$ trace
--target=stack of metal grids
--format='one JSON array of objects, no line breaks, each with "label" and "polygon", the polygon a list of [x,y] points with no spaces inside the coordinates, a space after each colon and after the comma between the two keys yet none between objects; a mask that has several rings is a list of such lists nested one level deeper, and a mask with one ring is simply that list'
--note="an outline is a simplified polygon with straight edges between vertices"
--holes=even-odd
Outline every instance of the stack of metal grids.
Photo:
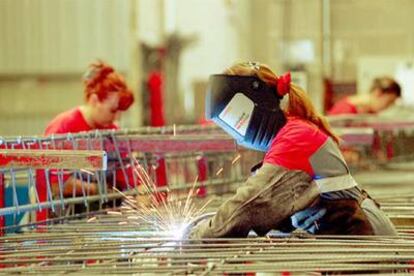
[{"label": "stack of metal grids", "polygon": [[331,116],[329,120],[336,133],[340,135],[342,139],[341,146],[349,165],[355,171],[378,169],[390,166],[394,167],[399,166],[414,168],[414,122],[410,120],[387,118],[369,115],[346,115],[342,116]]},{"label": "stack of metal grids", "polygon": [[[123,179],[129,194],[137,193],[136,188],[141,180],[130,170],[138,163],[146,170],[160,192],[187,189],[197,177],[197,185],[200,189],[200,196],[204,196],[206,185],[210,186],[210,193],[219,194],[229,190],[230,185],[242,181],[250,172],[250,167],[260,160],[261,154],[238,148],[232,139],[216,128],[195,126],[184,126],[186,127],[148,128],[132,130],[81,133],[46,137],[11,137],[0,140],[0,157],[9,162],[1,167],[0,174],[0,184],[3,180],[4,184],[0,186],[8,188],[8,198],[12,199],[7,206],[0,200],[0,216],[18,214],[24,212],[37,211],[36,221],[43,220],[48,217],[38,215],[48,208],[53,212],[53,217],[71,214],[73,204],[83,204],[88,212],[91,202],[97,202],[101,210],[109,202],[122,196],[113,188],[118,188],[119,177]],[[81,195],[63,196],[62,190],[64,179],[69,174],[85,183]],[[85,166],[99,151],[104,151],[107,163],[104,169],[92,166]],[[99,194],[91,195],[87,187],[89,182],[97,182]],[[25,188],[31,200],[22,200],[18,192],[20,188]],[[48,163],[45,156],[52,160],[52,150],[56,150],[60,158]],[[58,192],[53,192],[52,175],[58,188]],[[228,186],[219,186],[223,183],[228,183]],[[65,159],[73,162],[61,162]],[[73,157],[74,151],[79,155]],[[237,157],[237,163],[233,162]]]},{"label": "stack of metal grids", "polygon": [[[104,210],[90,211],[83,215],[64,213],[55,218],[48,218],[46,222],[36,221],[18,229],[24,233],[0,236],[0,273],[32,273],[53,274],[64,273],[161,274],[179,274],[210,275],[228,273],[251,275],[289,273],[299,275],[316,275],[328,273],[359,274],[376,273],[388,275],[392,273],[406,274],[414,271],[414,218],[413,207],[414,197],[409,188],[411,178],[395,184],[398,177],[387,181],[385,177],[391,174],[401,176],[400,169],[383,172],[380,178],[372,177],[379,172],[371,172],[355,176],[380,202],[385,210],[397,225],[400,235],[396,237],[346,237],[338,236],[314,237],[301,234],[286,237],[280,233],[265,238],[251,237],[244,239],[226,239],[195,241],[182,240],[176,236],[156,228],[148,222],[151,218],[137,219],[132,223],[128,218],[128,214]],[[160,187],[159,191],[185,190],[192,186],[195,176],[200,174],[200,159],[204,164],[206,175],[196,186],[206,188],[207,192],[196,197],[193,201],[200,206],[208,199],[213,199],[207,211],[216,209],[239,183],[243,181],[249,173],[249,167],[259,160],[261,156],[235,147],[233,141],[214,128],[204,129],[198,127],[174,128],[166,129],[147,129],[138,131],[100,132],[49,138],[24,138],[3,140],[3,144],[9,149],[22,145],[42,148],[49,142],[49,148],[64,148],[86,150],[105,150],[110,160],[117,162],[121,170],[128,167],[132,156],[149,171],[153,181],[157,181],[156,169],[162,159],[166,161],[167,187]],[[103,203],[113,197],[124,196],[106,189],[103,181],[99,194],[95,196],[85,194],[81,197],[65,198],[54,195],[47,195],[46,201],[42,203],[34,196],[35,203],[0,208],[0,215],[36,210],[49,207],[66,209],[69,203],[77,202],[86,203],[96,200]],[[9,186],[18,187],[16,168],[9,167],[2,169]],[[26,183],[36,189],[32,167],[22,170],[30,180]],[[348,144],[363,144],[368,148],[373,146],[368,143],[357,143],[350,139]],[[81,176],[82,166],[73,170]],[[381,183],[373,183],[373,179],[382,179]],[[132,183],[130,193],[136,193]],[[92,174],[106,173],[98,170]]]},{"label": "stack of metal grids", "polygon": [[179,275],[215,275],[219,274],[256,275],[263,273],[275,273],[266,275],[279,275],[283,273],[292,273],[282,275],[319,275],[324,273],[361,274],[377,273],[387,275],[394,273],[402,275],[414,272],[414,231],[402,233],[397,237],[346,237],[342,236],[320,237],[298,236],[237,239],[224,239],[197,241],[178,240],[167,236],[163,232],[155,231],[143,221],[139,224],[123,224],[128,219],[122,215],[104,214],[94,214],[94,216],[83,220],[67,220],[62,224],[37,227],[35,231],[0,238],[1,247],[0,252],[0,273],[39,274],[56,274],[63,273],[86,274],[94,273],[152,275],[158,274]]}]

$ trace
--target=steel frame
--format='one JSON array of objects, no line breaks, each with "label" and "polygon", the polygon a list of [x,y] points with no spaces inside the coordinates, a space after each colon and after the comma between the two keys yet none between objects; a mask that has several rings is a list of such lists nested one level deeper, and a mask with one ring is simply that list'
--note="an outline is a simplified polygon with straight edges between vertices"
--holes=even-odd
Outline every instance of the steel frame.
[{"label": "steel frame", "polygon": [[[0,153],[0,161],[4,160],[3,165],[15,170],[19,166],[29,168],[29,183],[32,181],[30,175],[34,175],[31,170],[37,167],[47,168],[44,174],[38,170],[35,175],[36,181],[36,195],[37,203],[10,207],[0,209],[0,215],[16,213],[33,210],[37,210],[37,221],[43,221],[47,219],[47,209],[59,206],[64,208],[67,204],[98,201],[102,203],[121,196],[117,193],[107,193],[105,187],[101,187],[104,193],[97,196],[90,196],[86,195],[76,198],[61,198],[57,200],[53,200],[47,174],[47,170],[71,166],[79,172],[80,170],[97,169],[97,164],[89,162],[98,149],[100,154],[104,149],[111,158],[117,160],[121,165],[122,171],[125,175],[124,167],[132,162],[128,157],[133,152],[142,152],[149,153],[157,158],[155,169],[150,165],[148,169],[155,171],[158,186],[166,186],[165,157],[176,154],[180,156],[185,152],[192,152],[195,158],[200,155],[197,159],[200,177],[201,189],[217,181],[208,178],[206,172],[208,164],[202,154],[215,153],[223,154],[236,151],[236,146],[234,140],[212,128],[201,128],[205,136],[194,135],[194,131],[200,131],[200,127],[174,127],[172,128],[147,128],[139,130],[107,131],[96,131],[85,133],[60,135],[45,137],[11,137],[4,139],[0,139],[0,144],[3,149]],[[71,163],[64,161],[70,156],[74,158]],[[177,187],[170,187],[159,190],[161,191],[174,189]],[[148,162],[148,156],[143,155],[144,161]],[[130,183],[133,189],[137,183]],[[6,173],[15,174],[11,170]],[[151,133],[146,136],[142,133]],[[61,159],[56,159],[57,155]],[[15,185],[13,180],[13,190]],[[103,165],[100,169],[104,169]]]},{"label": "steel frame", "polygon": [[244,275],[260,272],[284,273],[314,275],[318,273],[347,273],[368,274],[373,273],[387,275],[391,274],[408,275],[414,271],[414,233],[397,236],[307,236],[300,233],[288,236],[280,234],[273,235],[263,238],[252,237],[245,239],[214,239],[190,241],[172,239],[161,232],[153,230],[143,222],[138,225],[134,224],[120,225],[127,218],[117,215],[101,214],[93,217],[75,221],[69,220],[63,224],[42,226],[35,231],[17,235],[0,238],[3,245],[0,251],[0,264],[3,268],[0,273],[40,273],[44,274],[71,273],[79,274],[94,273],[126,274],[211,275],[227,273],[238,273]]},{"label": "steel frame", "polygon": [[[12,137],[0,139],[0,144],[4,149],[0,151],[0,161],[14,162],[11,166],[15,168],[19,165],[17,161],[32,168],[39,165],[38,160],[50,159],[42,164],[47,168],[59,168],[59,163],[85,169],[91,168],[95,169],[101,165],[91,164],[87,158],[96,150],[105,150],[111,159],[122,160],[123,156],[128,155],[132,152],[147,152],[157,156],[159,167],[156,171],[156,178],[161,186],[166,185],[165,154],[191,152],[204,154],[209,153],[223,153],[234,152],[238,149],[233,139],[226,135],[216,127],[183,126],[162,128],[145,128],[134,130],[106,131],[96,131],[74,134],[54,135],[47,137]],[[371,123],[371,128],[343,128],[340,133],[345,140],[344,145],[371,146],[378,143],[378,125]],[[38,211],[44,207],[52,207],[56,205],[48,195],[48,186],[38,187],[38,196],[42,203],[37,205]],[[13,158],[1,154],[5,152],[27,151],[26,159]],[[84,161],[68,162],[61,162],[69,153],[73,154],[76,150],[79,154],[76,159]],[[60,156],[61,160],[53,159],[52,151],[56,150],[59,155],[59,149],[65,149],[65,153]],[[209,181],[206,172],[200,171],[200,181]],[[197,166],[207,168],[205,159],[201,157]],[[44,210],[39,215],[39,220],[46,219]],[[49,154],[38,158],[33,156],[46,152]],[[395,124],[396,130],[408,124]],[[389,123],[379,127],[381,129],[388,129]],[[45,176],[36,175],[38,182]],[[27,155],[34,157],[28,159]],[[107,200],[105,195],[103,201]],[[12,208],[5,211],[10,212]]]},{"label": "steel frame", "polygon": [[80,169],[96,171],[97,170],[107,170],[107,159],[106,152],[102,151],[78,150],[40,150],[6,149],[0,149],[0,169],[7,169],[14,168],[12,169],[25,168],[39,169],[43,168],[46,169],[50,168],[59,169]]},{"label": "steel frame", "polygon": [[[0,237],[0,274],[20,273],[57,274],[63,273],[84,274],[98,273],[113,274],[162,274],[175,275],[179,274],[210,275],[224,274],[251,275],[255,273],[280,273],[302,275],[319,275],[323,273],[383,274],[408,275],[414,271],[414,196],[410,182],[405,185],[399,185],[399,191],[395,191],[395,186],[389,188],[393,193],[383,191],[382,187],[371,187],[384,209],[394,222],[398,222],[399,236],[387,237],[320,236],[316,237],[300,234],[289,236],[280,234],[262,238],[252,237],[245,239],[224,239],[192,241],[184,241],[173,239],[142,221],[138,225],[127,223],[125,216],[117,216],[101,213],[87,213],[87,217],[82,220],[64,217],[33,224],[24,229],[24,233]],[[96,132],[77,136],[46,138],[39,143],[19,143],[28,146],[40,145],[44,148],[65,146],[79,149],[109,149],[129,152],[136,148],[144,149],[146,144],[144,136],[123,132],[115,135],[111,132],[104,134]],[[183,134],[179,140],[170,128],[165,136],[158,136],[161,130],[151,130],[155,136],[148,137],[156,146],[148,147],[163,156],[172,152],[178,156],[183,152],[202,152],[219,153],[234,152],[236,148],[234,144],[217,145],[221,141],[215,133],[193,139],[193,134]],[[196,187],[225,187],[243,180],[243,174],[238,174],[238,178],[205,179]],[[189,188],[191,184],[174,187],[159,187],[158,191],[170,191]],[[223,196],[217,198],[209,208],[214,209],[227,198]],[[45,208],[55,205],[59,205],[62,201],[46,201],[41,207]],[[18,208],[2,209],[0,213],[14,213],[19,212]],[[32,210],[39,206],[34,204],[29,206],[18,206],[24,210]],[[211,137],[215,137],[214,146],[210,147],[206,143],[210,142]],[[9,147],[18,145],[9,140],[5,144]],[[82,203],[83,198],[65,199]],[[101,200],[100,195],[94,198],[88,196],[88,200]]]}]

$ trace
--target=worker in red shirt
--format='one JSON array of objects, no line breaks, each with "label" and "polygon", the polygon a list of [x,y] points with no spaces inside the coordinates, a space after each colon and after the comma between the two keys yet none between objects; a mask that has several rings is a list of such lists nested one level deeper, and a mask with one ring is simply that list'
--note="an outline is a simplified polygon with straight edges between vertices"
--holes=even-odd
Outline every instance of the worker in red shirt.
[{"label": "worker in red shirt", "polygon": [[[85,101],[83,105],[73,108],[58,115],[48,124],[45,131],[45,135],[69,133],[74,133],[98,129],[102,130],[119,128],[114,122],[119,119],[122,112],[126,111],[132,104],[134,100],[133,94],[127,85],[123,77],[109,65],[100,61],[90,65],[84,76],[84,91]],[[77,196],[82,194],[82,183],[79,179],[65,175],[64,178],[64,187],[63,196],[72,196],[74,189]],[[90,182],[86,189],[89,189],[89,194],[95,194],[98,192],[96,183]],[[52,176],[52,187],[54,191],[58,189],[56,176]],[[84,186],[88,183],[83,183]]]},{"label": "worker in red shirt", "polygon": [[[189,238],[245,237],[252,230],[259,235],[264,235],[272,229],[290,231],[300,228],[311,233],[320,234],[361,235],[396,235],[395,227],[368,194],[359,188],[342,156],[338,146],[338,138],[331,129],[325,118],[317,113],[306,93],[290,82],[290,73],[279,77],[266,65],[255,63],[241,63],[228,68],[223,74],[211,76],[206,101],[207,116],[236,139],[238,143],[252,149],[264,151],[265,155],[262,166],[238,188],[236,194],[221,205],[213,217],[202,220],[191,229]],[[288,96],[286,107],[281,108],[280,101],[284,96]]]},{"label": "worker in red shirt", "polygon": [[399,84],[393,79],[389,77],[381,77],[375,79],[372,84],[369,94],[360,94],[352,96],[347,97],[335,103],[333,107],[328,111],[328,115],[355,114],[374,114],[384,110],[394,104],[397,99],[401,96],[401,89]]}]

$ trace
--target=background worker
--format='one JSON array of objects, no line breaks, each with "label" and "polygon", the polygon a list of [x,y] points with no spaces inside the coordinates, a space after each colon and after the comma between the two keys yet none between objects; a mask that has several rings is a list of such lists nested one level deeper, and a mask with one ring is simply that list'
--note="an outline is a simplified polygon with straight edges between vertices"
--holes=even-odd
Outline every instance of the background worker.
[{"label": "background worker", "polygon": [[328,115],[353,114],[374,114],[382,111],[393,105],[398,98],[401,97],[401,88],[399,84],[393,79],[389,77],[382,77],[374,79],[369,94],[360,94],[347,97],[341,100],[334,104],[332,108],[328,111]]},{"label": "background worker", "polygon": [[[103,62],[99,61],[90,65],[83,78],[85,103],[84,104],[64,112],[56,116],[47,126],[45,131],[45,135],[70,133],[74,133],[99,129],[101,130],[118,129],[116,122],[120,117],[121,113],[127,110],[134,103],[134,98],[123,77],[111,66]],[[74,190],[76,195],[82,195],[82,186],[88,185],[89,194],[97,194],[97,184],[93,182],[87,183],[73,177],[66,175],[64,177],[64,187],[63,196],[72,196]],[[52,187],[56,194],[58,188],[56,176],[52,176]],[[123,183],[117,179],[118,188],[122,189]]]},{"label": "background worker", "polygon": [[[391,222],[368,195],[360,189],[351,175],[338,147],[338,137],[333,133],[324,117],[317,114],[306,93],[290,82],[290,75],[277,76],[268,66],[255,63],[242,63],[230,67],[221,75],[213,75],[210,80],[206,105],[208,117],[237,139],[238,143],[250,148],[266,152],[262,166],[237,190],[236,194],[220,206],[216,214],[211,218],[196,225],[189,234],[191,238],[245,237],[252,229],[259,235],[264,235],[272,229],[289,230],[304,228],[310,232],[318,234],[395,235],[396,232]],[[282,109],[279,102],[285,95],[289,96],[287,106]]]}]

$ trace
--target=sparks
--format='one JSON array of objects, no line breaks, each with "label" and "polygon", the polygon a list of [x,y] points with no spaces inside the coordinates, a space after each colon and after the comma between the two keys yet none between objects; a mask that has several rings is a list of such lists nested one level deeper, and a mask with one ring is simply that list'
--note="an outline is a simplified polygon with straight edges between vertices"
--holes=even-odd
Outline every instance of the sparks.
[{"label": "sparks", "polygon": [[233,159],[231,164],[234,165],[241,157],[241,155],[239,154]]},{"label": "sparks", "polygon": [[118,215],[118,216],[122,215],[122,212],[111,211],[107,211],[107,214],[110,215]]},{"label": "sparks", "polygon": [[88,170],[84,169],[80,169],[80,171],[88,174],[93,176],[94,174],[94,173]]},{"label": "sparks", "polygon": [[[175,239],[182,239],[188,226],[192,220],[203,214],[210,201],[207,201],[203,206],[198,207],[193,200],[193,197],[197,195],[196,188],[198,177],[196,177],[191,187],[185,196],[168,189],[168,197],[158,191],[157,186],[142,166],[138,162],[137,160],[133,160],[134,165],[134,172],[141,181],[142,189],[138,192],[138,196],[134,197],[125,194],[121,191],[117,190],[123,196],[124,200],[119,212],[109,211],[108,214],[118,215],[124,214],[128,223],[135,224],[137,220],[142,220],[155,230],[163,232],[168,237]],[[121,225],[128,224],[122,221]]]}]

